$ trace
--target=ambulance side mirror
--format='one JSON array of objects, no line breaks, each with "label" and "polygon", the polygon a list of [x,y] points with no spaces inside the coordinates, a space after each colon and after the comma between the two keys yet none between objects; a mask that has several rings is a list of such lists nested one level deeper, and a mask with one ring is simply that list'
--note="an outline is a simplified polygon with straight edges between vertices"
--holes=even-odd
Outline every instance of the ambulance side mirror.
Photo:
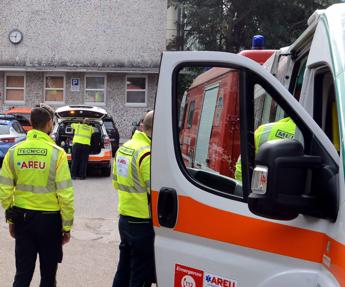
[{"label": "ambulance side mirror", "polygon": [[255,166],[252,177],[251,192],[248,197],[248,205],[250,210],[255,214],[265,217],[280,220],[291,220],[295,218],[300,214],[312,214],[318,207],[319,198],[317,194],[312,192],[311,182],[314,170],[322,169],[322,162],[321,157],[305,155],[302,144],[295,140],[284,139],[286,140],[275,140],[264,143],[260,148],[255,158]]}]

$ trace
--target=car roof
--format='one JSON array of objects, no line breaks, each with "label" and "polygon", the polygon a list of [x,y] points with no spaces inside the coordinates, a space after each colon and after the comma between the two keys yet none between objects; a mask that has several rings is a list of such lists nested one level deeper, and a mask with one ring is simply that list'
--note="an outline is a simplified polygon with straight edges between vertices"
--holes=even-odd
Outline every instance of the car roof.
[{"label": "car roof", "polygon": [[30,114],[32,110],[32,108],[26,107],[16,107],[18,108],[13,108],[6,111],[5,110],[5,114],[9,114],[16,113],[20,114],[21,113],[26,114]]}]

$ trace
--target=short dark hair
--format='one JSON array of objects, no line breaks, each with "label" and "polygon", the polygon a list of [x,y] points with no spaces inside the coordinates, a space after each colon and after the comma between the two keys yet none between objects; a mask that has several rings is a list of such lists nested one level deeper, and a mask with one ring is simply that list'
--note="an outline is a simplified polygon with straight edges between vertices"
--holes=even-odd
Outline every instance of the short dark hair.
[{"label": "short dark hair", "polygon": [[44,103],[39,103],[41,104],[38,104],[34,107],[39,107],[44,109],[48,111],[52,119],[54,119],[54,113],[55,113],[54,109],[50,106]]},{"label": "short dark hair", "polygon": [[52,119],[51,115],[47,109],[40,107],[36,107],[32,109],[30,117],[31,123],[33,128],[39,130],[43,130],[46,126],[47,123]]}]

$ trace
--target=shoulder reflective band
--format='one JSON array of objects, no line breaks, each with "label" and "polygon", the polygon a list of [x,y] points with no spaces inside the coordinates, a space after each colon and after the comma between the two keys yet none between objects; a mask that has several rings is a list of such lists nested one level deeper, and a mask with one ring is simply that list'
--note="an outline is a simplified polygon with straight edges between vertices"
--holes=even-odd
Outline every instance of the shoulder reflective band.
[{"label": "shoulder reflective band", "polygon": [[9,162],[10,168],[14,177],[14,181],[17,182],[17,176],[14,166],[14,149],[10,149],[9,151],[10,155]]},{"label": "shoulder reflective band", "polygon": [[54,146],[52,153],[50,164],[50,168],[48,178],[47,186],[48,190],[52,191],[56,191],[55,181],[56,175],[56,171],[58,152],[58,148],[57,150]]},{"label": "shoulder reflective band", "polygon": [[14,180],[10,178],[5,177],[0,175],[0,183],[6,185],[13,187],[14,187]]},{"label": "shoulder reflective band", "polygon": [[132,161],[132,175],[135,188],[139,191],[137,192],[146,192],[146,188],[142,187],[139,176],[139,172],[137,169],[137,167],[136,162],[141,152],[146,149],[150,149],[150,146],[144,146],[140,148],[139,148],[134,155]]}]

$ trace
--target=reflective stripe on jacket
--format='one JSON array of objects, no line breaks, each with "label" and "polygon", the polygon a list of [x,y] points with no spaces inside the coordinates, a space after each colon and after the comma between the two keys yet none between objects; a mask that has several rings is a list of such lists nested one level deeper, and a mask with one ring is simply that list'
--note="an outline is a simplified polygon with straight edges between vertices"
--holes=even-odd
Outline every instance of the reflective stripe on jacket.
[{"label": "reflective stripe on jacket", "polygon": [[[254,134],[255,148],[255,152],[257,153],[261,145],[266,142],[271,140],[282,139],[287,139],[285,138],[293,139],[295,136],[296,125],[290,117],[287,117],[275,122],[264,124],[260,126],[256,129]],[[242,181],[242,173],[241,158],[239,157],[236,163],[235,176],[236,180]]]},{"label": "reflective stripe on jacket", "polygon": [[92,126],[85,124],[78,123],[74,123],[72,124],[71,125],[72,129],[74,129],[74,135],[72,143],[74,144],[77,143],[88,145],[90,145],[91,141],[91,137],[94,131],[94,129]]},{"label": "reflective stripe on jacket", "polygon": [[46,134],[40,131],[32,129],[28,134],[26,140],[10,148],[4,159],[3,166],[0,173],[0,200],[4,209],[14,206],[30,210],[51,211],[61,211],[64,230],[70,230],[73,222],[74,212],[74,192],[67,160],[67,156],[64,150],[56,145],[52,139]]},{"label": "reflective stripe on jacket", "polygon": [[150,214],[148,200],[148,195],[150,192],[150,150],[151,140],[145,133],[136,131],[131,139],[118,149],[114,162],[113,171],[113,185],[118,191],[118,210],[119,214],[139,218],[150,218]]}]

